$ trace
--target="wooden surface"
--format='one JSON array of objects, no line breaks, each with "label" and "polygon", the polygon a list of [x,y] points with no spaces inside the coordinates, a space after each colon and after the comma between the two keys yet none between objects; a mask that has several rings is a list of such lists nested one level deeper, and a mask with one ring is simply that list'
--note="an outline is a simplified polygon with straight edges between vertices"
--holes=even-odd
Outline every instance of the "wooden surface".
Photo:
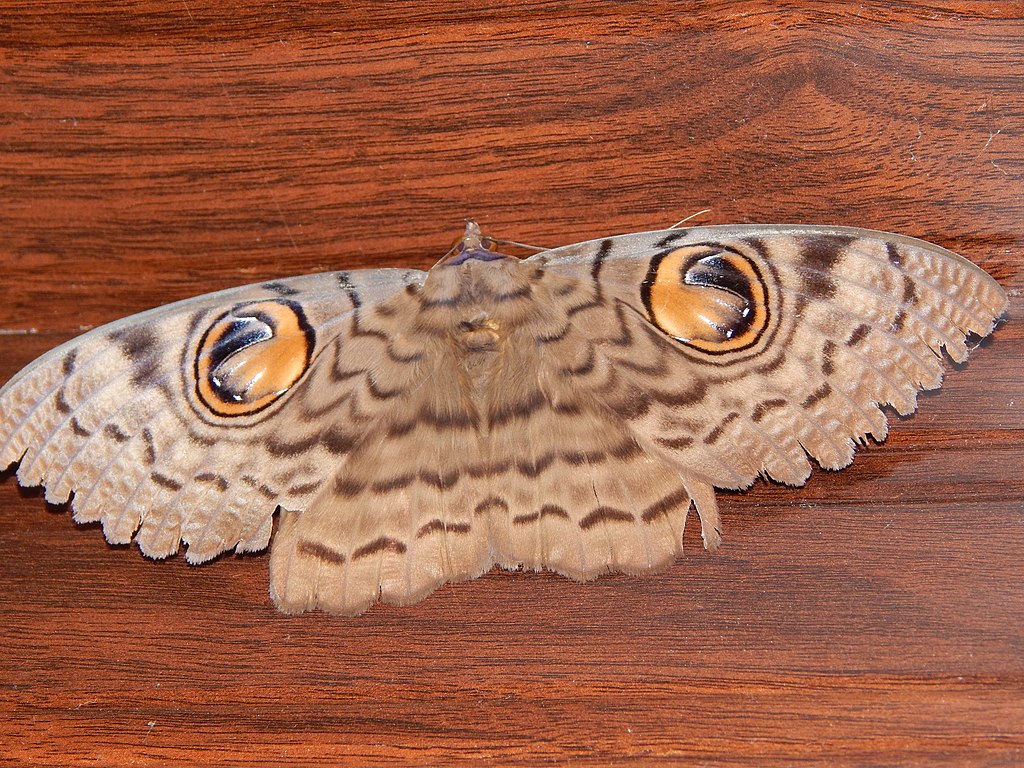
[{"label": "wooden surface", "polygon": [[1012,293],[1008,322],[909,419],[896,419],[887,443],[866,448],[843,473],[816,472],[802,490],[759,483],[749,492],[721,497],[726,539],[718,555],[706,556],[691,525],[686,558],[656,578],[608,577],[582,587],[556,576],[497,573],[443,590],[411,609],[379,606],[358,619],[277,615],[267,596],[267,556],[223,557],[203,567],[147,561],[133,548],[107,546],[96,527],[78,528],[7,472],[0,476],[0,763],[39,765],[517,764],[630,765],[1024,765],[1024,109],[1024,9],[1018,2],[820,3],[813,12],[792,3],[509,3],[507,7],[446,3],[227,2],[211,0],[40,3],[0,1],[0,382],[48,348],[82,330],[177,298],[272,277],[346,267],[433,264],[472,216],[495,235],[546,246],[664,226],[708,206],[704,223],[797,221],[881,228],[931,239],[981,264]]}]

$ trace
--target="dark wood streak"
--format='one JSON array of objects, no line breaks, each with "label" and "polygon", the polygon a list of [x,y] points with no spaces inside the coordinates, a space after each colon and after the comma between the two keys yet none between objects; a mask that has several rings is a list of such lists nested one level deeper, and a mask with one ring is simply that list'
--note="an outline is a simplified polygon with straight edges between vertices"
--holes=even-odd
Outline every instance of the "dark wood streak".
[{"label": "dark wood streak", "polygon": [[672,511],[683,505],[689,506],[691,498],[685,488],[680,487],[679,489],[663,497],[646,508],[641,514],[641,520],[645,523],[650,523],[669,514]]},{"label": "dark wood streak", "polygon": [[382,536],[356,549],[352,554],[352,559],[357,560],[384,552],[388,552],[399,555],[404,554],[407,550],[406,545],[402,542],[390,537]]},{"label": "dark wood streak", "polygon": [[827,382],[820,386],[809,395],[806,398],[801,404],[802,409],[808,409],[831,394],[832,388],[830,384]]},{"label": "dark wood streak", "polygon": [[151,480],[156,484],[164,488],[174,491],[179,491],[183,487],[181,483],[170,477],[155,471],[150,474]]},{"label": "dark wood streak", "polygon": [[599,506],[579,521],[579,527],[583,530],[588,530],[601,523],[614,522],[620,522],[635,523],[635,517],[630,513],[613,507],[605,506]]},{"label": "dark wood streak", "polygon": [[343,565],[346,561],[345,555],[330,548],[320,543],[305,540],[298,542],[296,548],[297,554],[302,555],[309,556],[326,563],[334,565]]},{"label": "dark wood streak", "polygon": [[226,478],[219,474],[211,472],[205,472],[195,475],[193,479],[198,482],[213,484],[219,491],[224,492],[230,487],[230,483]]},{"label": "dark wood streak", "polygon": [[712,445],[720,439],[728,425],[740,417],[738,412],[731,412],[704,438],[703,442],[707,445]]}]

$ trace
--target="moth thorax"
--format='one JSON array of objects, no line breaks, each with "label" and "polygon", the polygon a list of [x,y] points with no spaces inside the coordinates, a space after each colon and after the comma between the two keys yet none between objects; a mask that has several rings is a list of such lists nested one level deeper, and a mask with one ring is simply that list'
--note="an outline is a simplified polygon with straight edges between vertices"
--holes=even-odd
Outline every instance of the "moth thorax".
[{"label": "moth thorax", "polygon": [[500,325],[494,318],[483,312],[470,318],[458,322],[458,341],[463,348],[471,352],[484,352],[497,350],[501,338]]},{"label": "moth thorax", "polygon": [[239,305],[215,320],[203,335],[195,356],[196,392],[201,402],[213,413],[220,416],[243,416],[262,410],[277,400],[298,381],[309,366],[314,346],[314,333],[298,304],[284,300],[273,300]]}]

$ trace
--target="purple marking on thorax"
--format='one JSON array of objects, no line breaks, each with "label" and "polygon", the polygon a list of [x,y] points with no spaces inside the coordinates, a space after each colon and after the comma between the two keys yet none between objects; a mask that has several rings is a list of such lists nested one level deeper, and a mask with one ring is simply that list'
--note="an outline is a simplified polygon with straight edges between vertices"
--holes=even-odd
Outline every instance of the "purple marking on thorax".
[{"label": "purple marking on thorax", "polygon": [[472,248],[461,252],[452,257],[445,266],[457,266],[464,263],[469,260],[474,259],[484,261],[500,260],[506,257],[499,253],[483,248]]}]

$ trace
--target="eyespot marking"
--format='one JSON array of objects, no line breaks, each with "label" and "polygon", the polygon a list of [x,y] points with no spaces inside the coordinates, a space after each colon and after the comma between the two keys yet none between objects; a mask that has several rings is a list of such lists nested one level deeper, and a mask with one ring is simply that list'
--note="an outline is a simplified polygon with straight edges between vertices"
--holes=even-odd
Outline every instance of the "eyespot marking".
[{"label": "eyespot marking", "polygon": [[225,417],[247,416],[270,406],[295,385],[309,367],[315,343],[315,334],[299,305],[286,299],[242,304],[218,317],[202,335],[195,357],[195,385],[198,399],[213,414]]},{"label": "eyespot marking", "polygon": [[747,349],[759,341],[769,322],[768,292],[766,283],[756,263],[745,255],[721,245],[709,243],[681,247],[661,254],[652,260],[647,278],[642,286],[642,298],[649,317],[660,330],[679,341],[707,354],[723,354]]}]

